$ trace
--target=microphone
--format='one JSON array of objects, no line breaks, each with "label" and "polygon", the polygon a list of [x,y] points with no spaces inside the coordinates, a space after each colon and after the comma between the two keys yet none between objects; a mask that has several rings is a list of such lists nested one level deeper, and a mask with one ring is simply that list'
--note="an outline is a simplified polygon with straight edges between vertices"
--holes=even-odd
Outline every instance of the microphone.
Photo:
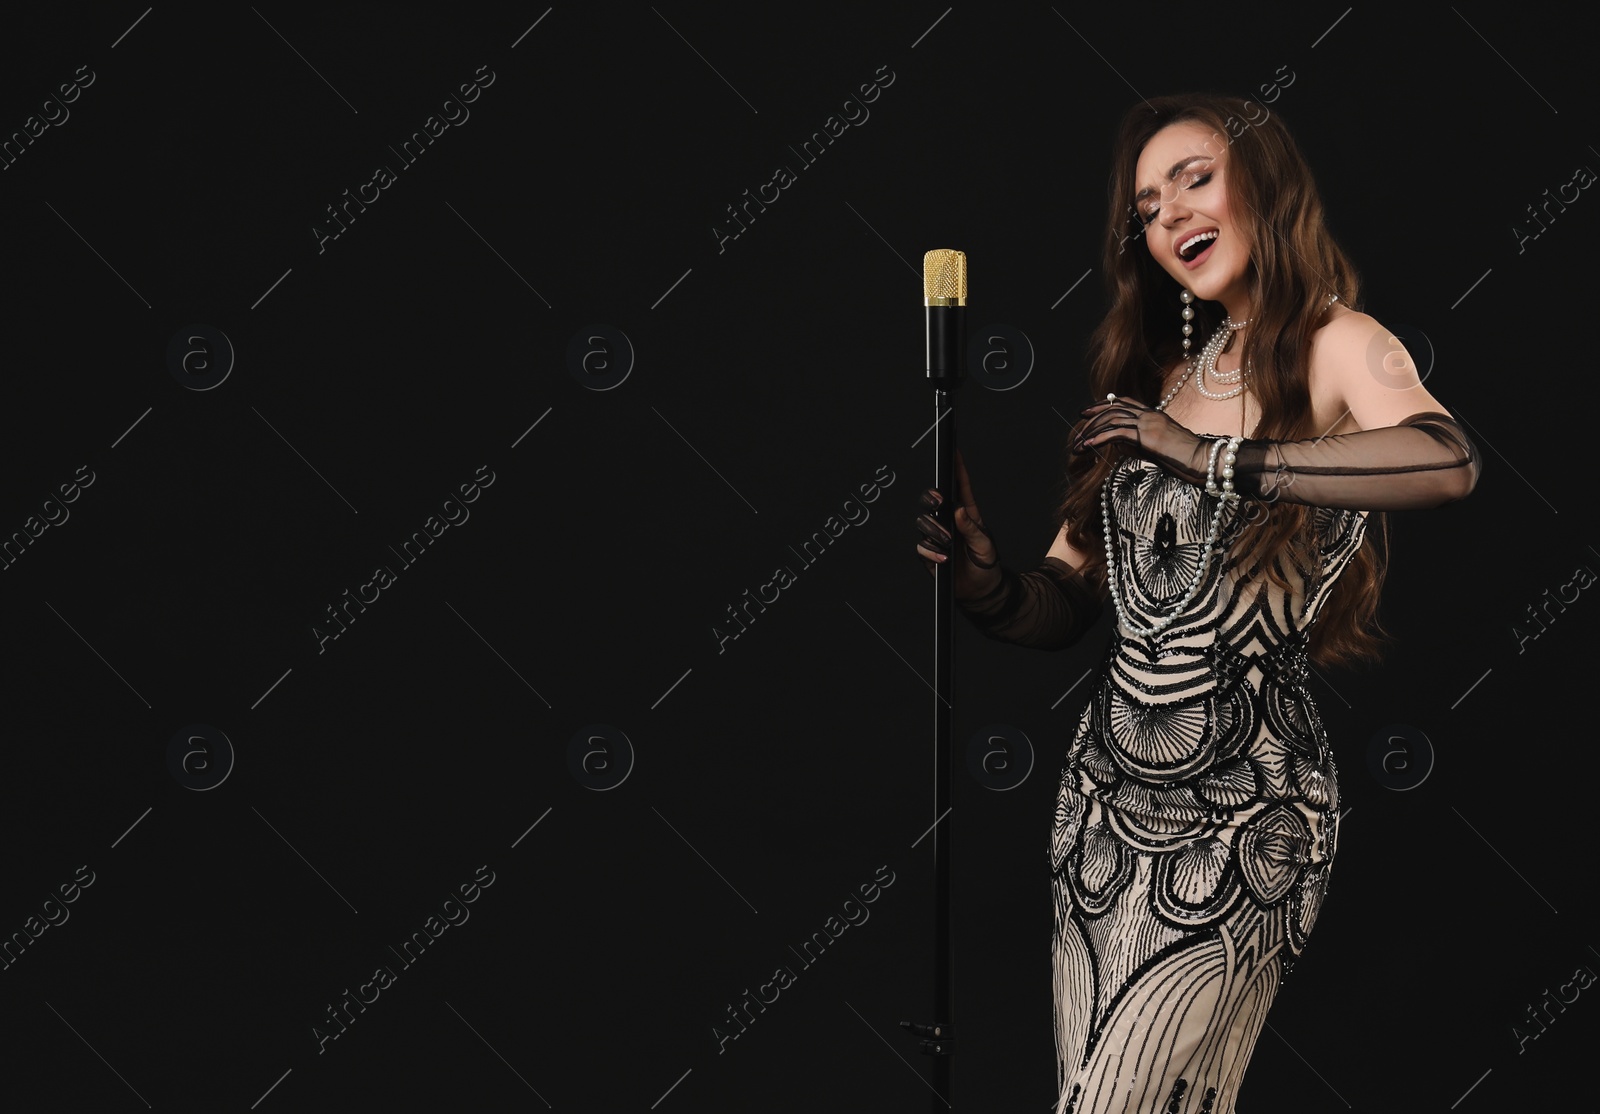
[{"label": "microphone", "polygon": [[940,389],[948,389],[959,385],[964,376],[967,344],[965,320],[964,316],[967,290],[966,254],[954,249],[935,249],[924,253],[924,289],[927,377],[937,382],[948,381]]},{"label": "microphone", "polygon": [[[900,1023],[921,1038],[920,1051],[933,1057],[932,1071],[936,1110],[950,1107],[951,1060],[955,1049],[952,854],[954,818],[945,818],[951,807],[954,764],[952,685],[953,634],[955,623],[954,571],[949,561],[935,565],[934,650],[934,784],[933,788],[934,926],[933,1016],[931,1024]],[[963,543],[953,517],[960,496],[956,473],[956,390],[964,381],[966,350],[965,306],[967,289],[965,252],[937,248],[924,254],[924,291],[927,377],[935,389],[932,432],[934,463],[933,486],[945,496],[932,516],[952,537],[951,554]]]}]

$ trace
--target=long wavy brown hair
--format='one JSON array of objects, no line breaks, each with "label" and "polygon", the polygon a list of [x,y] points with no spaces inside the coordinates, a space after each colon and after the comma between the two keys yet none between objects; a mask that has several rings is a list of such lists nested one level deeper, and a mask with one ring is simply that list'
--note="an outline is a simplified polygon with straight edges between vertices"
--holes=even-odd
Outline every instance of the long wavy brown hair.
[{"label": "long wavy brown hair", "polygon": [[[1247,248],[1252,327],[1240,358],[1253,366],[1250,387],[1262,411],[1252,438],[1297,441],[1327,432],[1313,429],[1308,370],[1311,335],[1326,320],[1328,295],[1335,294],[1346,307],[1359,310],[1359,279],[1354,267],[1326,227],[1324,207],[1307,164],[1283,123],[1259,104],[1216,94],[1182,94],[1131,105],[1118,128],[1109,182],[1102,266],[1111,306],[1089,343],[1091,398],[1114,392],[1154,405],[1163,396],[1166,371],[1182,361],[1179,287],[1141,243],[1144,227],[1133,206],[1137,160],[1149,139],[1168,125],[1192,121],[1212,128],[1214,149],[1228,149],[1226,188],[1230,212]],[[1387,635],[1376,615],[1389,549],[1389,525],[1383,512],[1369,512],[1366,538],[1329,593],[1309,633],[1308,654],[1315,664],[1329,666],[1379,660]],[[1090,559],[1079,572],[1098,589],[1107,583],[1099,489],[1115,463],[1134,452],[1124,444],[1097,445],[1074,455],[1069,440],[1057,521],[1066,524],[1068,541]],[[1280,558],[1313,570],[1318,564],[1311,506],[1277,502],[1257,505],[1241,536],[1247,575],[1262,573],[1288,590]],[[1221,304],[1194,300],[1194,340],[1210,336],[1223,322]]]}]

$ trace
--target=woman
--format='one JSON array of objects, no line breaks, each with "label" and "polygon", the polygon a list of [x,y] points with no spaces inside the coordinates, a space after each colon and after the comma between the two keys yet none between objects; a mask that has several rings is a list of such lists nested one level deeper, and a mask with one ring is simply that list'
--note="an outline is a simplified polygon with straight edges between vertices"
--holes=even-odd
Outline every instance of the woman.
[{"label": "woman", "polygon": [[1058,791],[1049,851],[1056,911],[1052,949],[1060,1114],[1229,1113],[1273,997],[1313,928],[1335,854],[1339,795],[1329,742],[1306,684],[1308,667],[1376,657],[1384,511],[1430,507],[1463,498],[1476,486],[1481,460],[1470,438],[1423,385],[1395,339],[1357,307],[1357,274],[1329,234],[1312,176],[1282,123],[1271,117],[1235,135],[1251,104],[1196,94],[1139,104],[1126,113],[1114,148],[1104,260],[1111,310],[1092,338],[1092,397],[1068,450],[1060,531],[1041,566],[1018,575],[999,563],[958,456],[960,546],[929,514],[920,515],[918,552],[928,566],[954,558],[955,595],[965,614],[989,637],[1046,650],[1070,646],[1095,624],[1108,597],[1116,619],[1099,686],[1077,722]]}]

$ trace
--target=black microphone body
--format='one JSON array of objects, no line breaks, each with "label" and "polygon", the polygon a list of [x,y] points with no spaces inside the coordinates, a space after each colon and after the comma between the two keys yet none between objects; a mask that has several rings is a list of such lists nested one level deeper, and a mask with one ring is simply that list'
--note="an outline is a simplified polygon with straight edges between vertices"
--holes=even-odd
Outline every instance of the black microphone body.
[{"label": "black microphone body", "polygon": [[925,307],[926,327],[926,358],[928,379],[936,385],[946,389],[955,386],[964,376],[967,344],[965,307],[960,305],[930,305]]}]

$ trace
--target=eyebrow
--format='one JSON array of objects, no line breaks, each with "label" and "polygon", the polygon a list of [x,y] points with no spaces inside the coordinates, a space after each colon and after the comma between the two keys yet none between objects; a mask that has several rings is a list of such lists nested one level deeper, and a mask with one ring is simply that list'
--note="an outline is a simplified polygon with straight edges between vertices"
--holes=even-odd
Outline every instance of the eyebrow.
[{"label": "eyebrow", "polygon": [[[1175,179],[1181,170],[1193,162],[1205,160],[1214,157],[1210,155],[1194,155],[1186,158],[1173,165],[1167,174],[1168,181]],[[1155,187],[1147,186],[1138,191],[1134,198],[1135,205],[1158,191]]]}]

